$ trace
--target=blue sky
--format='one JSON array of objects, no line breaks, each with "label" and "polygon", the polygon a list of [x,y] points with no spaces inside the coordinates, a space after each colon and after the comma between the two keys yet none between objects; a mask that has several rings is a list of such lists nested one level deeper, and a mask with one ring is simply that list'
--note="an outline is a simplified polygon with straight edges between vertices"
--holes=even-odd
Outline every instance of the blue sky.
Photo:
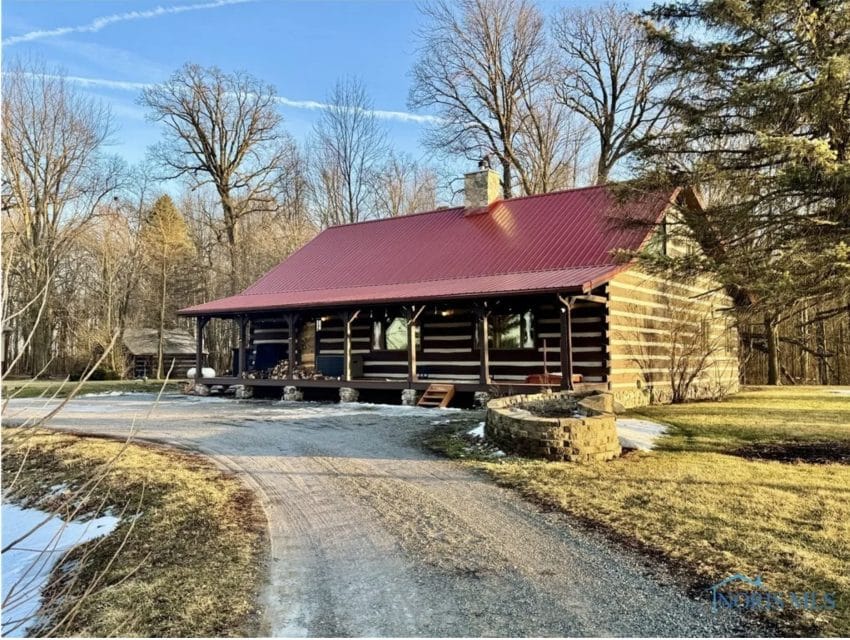
[{"label": "blue sky", "polygon": [[[243,69],[274,85],[280,95],[293,101],[322,101],[338,78],[352,75],[362,78],[377,109],[405,113],[410,80],[409,72],[416,56],[413,36],[419,19],[415,2],[384,0],[183,0],[138,1],[6,0],[2,2],[3,57],[34,56],[64,68],[70,77],[99,81],[80,86],[109,103],[119,128],[113,151],[134,162],[143,158],[146,147],[159,138],[156,126],[144,121],[144,110],[135,103],[139,91],[132,84],[159,82],[186,61],[218,66],[226,70]],[[420,158],[426,153],[419,144],[425,124],[397,116],[384,117],[393,145]],[[287,128],[300,143],[306,138],[318,112],[299,106],[281,106]],[[559,3],[549,0],[543,5],[546,10]]]}]

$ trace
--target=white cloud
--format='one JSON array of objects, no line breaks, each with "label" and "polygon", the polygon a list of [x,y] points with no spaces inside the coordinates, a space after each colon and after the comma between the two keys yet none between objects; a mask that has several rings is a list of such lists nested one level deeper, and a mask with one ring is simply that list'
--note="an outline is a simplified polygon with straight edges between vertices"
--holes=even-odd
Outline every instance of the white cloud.
[{"label": "white cloud", "polygon": [[[383,110],[375,109],[370,112],[377,118],[387,120],[392,120],[415,123],[435,123],[440,121],[437,116],[418,114],[402,111]],[[321,110],[327,108],[329,104],[316,101],[305,101],[293,100],[279,96],[276,101],[282,105],[293,108],[311,110]]]},{"label": "white cloud", "polygon": [[210,2],[165,7],[161,6],[149,10],[133,11],[99,17],[84,25],[66,26],[43,30],[36,30],[17,36],[13,36],[5,40],[3,44],[8,45],[61,36],[73,33],[95,33],[112,24],[130,21],[145,20],[173,14],[213,9],[225,6],[248,3],[257,0],[217,0]]},{"label": "white cloud", "polygon": [[[147,83],[123,81],[75,76],[65,76],[66,80],[81,86],[96,87],[116,90],[138,92],[152,85]],[[417,114],[403,111],[381,110],[376,109],[371,112],[379,119],[423,124],[440,122],[437,116]],[[294,100],[277,95],[276,100],[281,106],[304,110],[321,110],[328,107],[327,103],[309,100]]]},{"label": "white cloud", "polygon": [[96,87],[126,91],[131,91],[135,92],[140,91],[152,85],[148,83],[112,80],[74,76],[64,76],[65,80],[72,83],[87,87]]},{"label": "white cloud", "polygon": [[69,54],[84,61],[88,72],[98,76],[116,77],[139,77],[148,80],[154,80],[167,75],[171,69],[171,65],[164,66],[144,56],[128,50],[78,38],[56,38],[41,43],[41,45],[57,49],[59,53],[60,59],[67,59]]}]

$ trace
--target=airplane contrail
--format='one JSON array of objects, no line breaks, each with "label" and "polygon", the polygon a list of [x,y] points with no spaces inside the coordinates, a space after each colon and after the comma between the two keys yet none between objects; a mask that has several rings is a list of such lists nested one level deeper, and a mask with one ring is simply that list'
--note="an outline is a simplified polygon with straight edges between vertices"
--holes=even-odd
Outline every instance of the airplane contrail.
[{"label": "airplane contrail", "polygon": [[169,6],[161,6],[148,10],[133,11],[99,17],[84,25],[66,26],[42,30],[36,30],[4,40],[3,45],[8,45],[61,36],[71,33],[95,33],[112,24],[123,22],[152,19],[162,16],[187,12],[213,9],[225,6],[254,2],[257,0],[216,0],[211,2]]},{"label": "airplane contrail", "polygon": [[[66,81],[82,86],[99,87],[123,91],[140,91],[153,85],[148,83],[134,82],[76,76],[64,76]],[[403,111],[373,109],[369,112],[378,119],[423,124],[429,124],[441,122],[438,116],[419,114]],[[291,108],[307,110],[320,110],[330,107],[328,103],[310,100],[295,100],[281,96],[276,96],[275,100],[280,105]]]}]

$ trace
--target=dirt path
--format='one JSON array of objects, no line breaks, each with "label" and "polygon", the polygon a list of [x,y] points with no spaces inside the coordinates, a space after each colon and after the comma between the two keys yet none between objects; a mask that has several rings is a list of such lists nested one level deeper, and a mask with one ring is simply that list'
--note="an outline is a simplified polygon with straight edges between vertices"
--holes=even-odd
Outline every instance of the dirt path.
[{"label": "dirt path", "polygon": [[[164,400],[147,419],[150,398],[138,396],[80,398],[69,405],[51,426],[123,436],[135,421],[139,437],[167,442],[204,453],[238,473],[260,493],[271,527],[271,562],[265,600],[269,634],[285,636],[423,636],[733,635],[759,633],[735,616],[712,613],[709,602],[692,600],[668,578],[650,570],[638,557],[572,525],[566,517],[542,511],[457,464],[425,453],[415,445],[416,436],[438,419],[462,416],[458,413],[357,405],[292,405],[174,397]],[[6,418],[19,418],[46,410],[42,401],[23,400],[11,402]]]}]

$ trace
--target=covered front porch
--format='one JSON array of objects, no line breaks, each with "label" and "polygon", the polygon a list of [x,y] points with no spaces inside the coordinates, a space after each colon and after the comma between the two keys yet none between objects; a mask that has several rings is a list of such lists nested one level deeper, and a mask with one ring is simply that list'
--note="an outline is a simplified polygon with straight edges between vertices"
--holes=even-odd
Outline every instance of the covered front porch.
[{"label": "covered front porch", "polygon": [[214,377],[196,376],[196,384],[229,386],[241,385],[268,390],[292,386],[305,390],[352,388],[365,391],[426,390],[432,382],[453,384],[458,392],[525,393],[548,389],[607,388],[606,333],[606,296],[579,292],[569,294],[544,294],[484,299],[452,300],[340,308],[260,310],[197,316],[196,373],[201,373],[204,329],[211,320],[235,323],[236,337],[230,369]]}]

